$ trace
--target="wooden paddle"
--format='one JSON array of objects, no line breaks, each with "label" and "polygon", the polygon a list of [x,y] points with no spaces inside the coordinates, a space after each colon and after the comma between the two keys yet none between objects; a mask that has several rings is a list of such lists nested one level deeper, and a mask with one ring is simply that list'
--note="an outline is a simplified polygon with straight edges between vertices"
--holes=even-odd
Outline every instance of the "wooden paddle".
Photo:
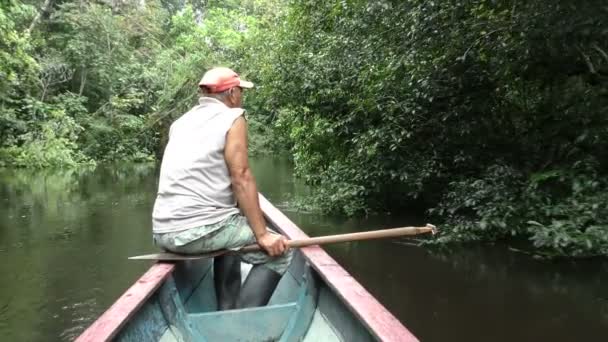
[{"label": "wooden paddle", "polygon": [[[288,240],[287,244],[289,248],[296,248],[335,243],[388,238],[417,235],[427,233],[435,234],[437,229],[434,225],[428,224],[426,226],[420,227],[407,227],[388,229],[324,236],[310,238],[297,240]],[[237,251],[227,250],[220,250],[212,252],[193,255],[179,254],[165,252],[161,253],[152,254],[129,257],[132,260],[151,260],[166,261],[193,260],[213,257],[229,253],[242,253],[260,251],[261,247],[257,244],[252,244],[243,247]]]}]

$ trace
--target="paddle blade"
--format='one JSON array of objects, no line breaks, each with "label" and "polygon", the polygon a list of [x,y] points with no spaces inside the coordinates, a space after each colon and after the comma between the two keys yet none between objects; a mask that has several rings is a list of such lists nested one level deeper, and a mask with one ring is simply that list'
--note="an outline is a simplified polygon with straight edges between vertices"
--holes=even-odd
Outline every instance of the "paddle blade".
[{"label": "paddle blade", "polygon": [[128,259],[133,260],[143,260],[166,261],[173,261],[196,260],[201,259],[212,258],[226,253],[226,251],[222,250],[221,251],[199,254],[192,255],[180,254],[165,252],[150,254],[129,257]]}]

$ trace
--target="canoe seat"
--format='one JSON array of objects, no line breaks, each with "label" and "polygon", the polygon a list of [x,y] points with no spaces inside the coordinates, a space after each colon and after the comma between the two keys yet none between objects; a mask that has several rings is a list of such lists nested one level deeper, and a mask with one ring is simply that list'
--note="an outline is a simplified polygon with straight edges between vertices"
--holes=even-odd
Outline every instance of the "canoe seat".
[{"label": "canoe seat", "polygon": [[207,341],[274,341],[280,338],[289,322],[290,319],[297,309],[297,303],[289,303],[291,304],[271,305],[271,306],[215,312],[187,314],[193,327],[199,331],[204,336]]},{"label": "canoe seat", "polygon": [[307,272],[298,287],[296,301],[282,304],[270,305],[263,307],[200,313],[188,313],[188,319],[193,328],[199,332],[208,341],[291,341],[301,339],[305,334],[312,320],[317,303],[317,292],[318,286],[312,273]]}]

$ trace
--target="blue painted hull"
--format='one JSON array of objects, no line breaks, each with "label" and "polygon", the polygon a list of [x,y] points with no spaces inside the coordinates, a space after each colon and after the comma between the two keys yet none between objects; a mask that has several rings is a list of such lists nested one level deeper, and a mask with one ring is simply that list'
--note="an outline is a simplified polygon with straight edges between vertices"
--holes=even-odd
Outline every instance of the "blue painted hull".
[{"label": "blue painted hull", "polygon": [[279,284],[268,306],[264,307],[237,310],[217,311],[213,279],[212,261],[208,260],[185,261],[178,264],[174,272],[125,326],[116,337],[116,341],[299,341],[306,340],[317,341],[322,337],[323,341],[371,341],[375,340],[365,327],[359,322],[324,283],[309,265],[298,251],[292,265]]},{"label": "blue painted hull", "polygon": [[[217,311],[213,275],[212,260],[206,259],[182,261],[176,264],[162,263],[155,264],[102,315],[78,337],[77,342],[120,341],[158,341],[163,342],[186,341],[302,341],[306,342],[329,341],[389,341],[410,342],[419,341],[401,323],[320,247],[308,247],[295,251],[293,262],[281,280],[268,305],[264,307],[237,310]],[[269,225],[292,239],[304,239],[308,236],[261,195],[260,202]]]}]

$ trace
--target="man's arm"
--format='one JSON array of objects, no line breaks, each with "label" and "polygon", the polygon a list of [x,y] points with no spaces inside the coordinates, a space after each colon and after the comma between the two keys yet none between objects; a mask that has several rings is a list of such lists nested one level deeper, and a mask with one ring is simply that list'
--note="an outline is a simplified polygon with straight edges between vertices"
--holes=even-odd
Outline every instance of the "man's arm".
[{"label": "man's arm", "polygon": [[248,159],[247,124],[243,117],[239,117],[234,122],[227,134],[224,155],[231,176],[232,188],[241,209],[248,220],[252,230],[258,243],[269,255],[274,256],[282,254],[286,248],[285,238],[279,235],[271,234],[267,231],[265,221],[259,203],[257,187],[254,177],[249,167]]}]

